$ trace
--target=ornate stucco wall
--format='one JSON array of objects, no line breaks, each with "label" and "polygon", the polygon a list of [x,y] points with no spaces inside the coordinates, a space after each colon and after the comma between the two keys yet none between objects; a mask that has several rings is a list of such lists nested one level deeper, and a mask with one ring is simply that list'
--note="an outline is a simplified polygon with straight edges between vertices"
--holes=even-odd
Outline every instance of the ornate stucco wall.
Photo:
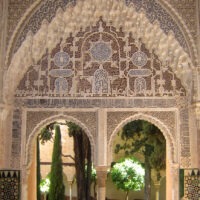
[{"label": "ornate stucco wall", "polygon": [[[93,148],[93,161],[98,165],[107,165],[113,159],[108,155],[112,147],[112,140],[117,130],[130,120],[139,119],[144,119],[158,125],[167,139],[170,159],[170,170],[176,175],[179,168],[200,168],[200,158],[196,155],[199,150],[200,135],[199,131],[200,111],[200,48],[200,4],[198,0],[145,0],[141,1],[131,0],[122,1],[90,0],[81,1],[67,0],[44,1],[38,0],[1,0],[0,5],[0,118],[0,161],[2,168],[23,169],[22,177],[22,184],[26,183],[26,170],[30,163],[32,146],[37,133],[42,126],[58,118],[71,120],[77,123],[85,130],[89,137]],[[177,187],[172,184],[176,191]],[[102,145],[97,144],[101,141]]]}]

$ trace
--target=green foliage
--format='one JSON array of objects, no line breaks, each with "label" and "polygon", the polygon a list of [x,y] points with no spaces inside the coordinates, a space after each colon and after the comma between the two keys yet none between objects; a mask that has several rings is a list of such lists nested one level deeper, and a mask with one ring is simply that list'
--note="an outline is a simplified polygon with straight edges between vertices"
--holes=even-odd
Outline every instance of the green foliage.
[{"label": "green foliage", "polygon": [[61,155],[62,153],[61,136],[60,129],[59,125],[55,125],[55,136],[53,149],[52,160],[50,182],[49,196],[49,200],[64,200],[64,191],[63,176],[62,163],[62,159]]},{"label": "green foliage", "polygon": [[39,140],[41,141],[41,144],[43,144],[52,139],[53,137],[53,131],[55,122],[54,122],[50,124],[41,129],[39,136]]},{"label": "green foliage", "polygon": [[48,176],[40,181],[40,191],[43,193],[47,193],[45,194],[49,193],[50,185],[50,175],[48,175]]},{"label": "green foliage", "polygon": [[144,185],[144,170],[140,163],[135,159],[133,158],[125,158],[127,159],[123,159],[113,165],[110,171],[110,174],[113,182],[116,186],[117,188],[122,190],[126,192],[132,190],[137,191],[142,189]]},{"label": "green foliage", "polygon": [[115,147],[115,153],[118,153],[123,150],[125,152],[125,156],[134,155],[134,153],[139,152],[141,153],[148,158],[148,159],[150,166],[158,171],[165,168],[166,162],[166,142],[164,137],[161,131],[154,125],[146,121],[142,120],[137,120],[129,123],[124,126],[122,130],[119,134],[120,135],[123,142],[122,144],[117,144]]},{"label": "green foliage", "polygon": [[124,150],[125,156],[132,156],[136,153],[138,152],[142,154],[144,158],[145,176],[145,182],[144,195],[145,199],[149,200],[151,196],[151,169],[155,169],[157,172],[157,178],[159,182],[160,176],[160,171],[161,169],[165,169],[166,161],[166,142],[164,137],[159,128],[148,122],[143,120],[135,120],[125,125],[119,134],[120,135],[123,142],[124,143],[118,144],[116,145],[115,149],[115,153],[117,153]]},{"label": "green foliage", "polygon": [[67,122],[66,120],[66,123],[68,127],[69,132],[69,136],[72,137],[74,133],[75,134],[82,134],[83,131],[81,127],[72,122]]}]

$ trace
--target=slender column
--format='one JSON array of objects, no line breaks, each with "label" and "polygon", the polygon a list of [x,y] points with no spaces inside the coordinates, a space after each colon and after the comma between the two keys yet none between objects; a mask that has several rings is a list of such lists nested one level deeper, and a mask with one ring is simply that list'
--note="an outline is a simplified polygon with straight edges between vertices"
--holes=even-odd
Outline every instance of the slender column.
[{"label": "slender column", "polygon": [[159,200],[159,196],[160,182],[160,177],[158,180],[157,174],[158,173],[154,171],[154,173],[152,173],[152,179],[154,183],[155,190],[156,196],[155,200]]},{"label": "slender column", "polygon": [[70,200],[72,200],[72,187],[73,181],[68,181],[69,187],[69,196]]},{"label": "slender column", "polygon": [[99,109],[98,112],[98,140],[97,145],[98,143],[97,159],[98,157],[97,164],[99,166],[107,166],[107,116],[106,109]]},{"label": "slender column", "polygon": [[97,173],[97,178],[98,182],[97,187],[97,199],[100,200],[105,200],[106,194],[106,186],[107,168],[107,116],[106,109],[99,109],[98,112],[98,137],[97,145],[98,143],[97,152],[97,163],[96,167]]},{"label": "slender column", "polygon": [[107,167],[105,166],[98,166],[96,167],[97,175],[97,200],[105,200],[106,196],[106,187],[107,171]]},{"label": "slender column", "polygon": [[159,193],[160,185],[161,184],[158,183],[154,184],[156,192],[156,200],[159,200]]}]

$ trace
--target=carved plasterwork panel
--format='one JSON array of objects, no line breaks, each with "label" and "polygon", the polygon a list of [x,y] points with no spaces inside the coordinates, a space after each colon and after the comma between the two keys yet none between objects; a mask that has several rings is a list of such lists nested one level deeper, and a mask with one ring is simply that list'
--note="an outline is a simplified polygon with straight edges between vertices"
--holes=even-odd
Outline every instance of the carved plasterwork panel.
[{"label": "carved plasterwork panel", "polygon": [[24,97],[109,97],[122,96],[127,97],[145,96],[147,97],[178,96],[185,96],[186,92],[180,81],[173,72],[167,63],[163,64],[153,52],[150,52],[140,40],[135,40],[132,36],[131,32],[127,37],[121,28],[118,32],[112,25],[108,25],[100,18],[96,25],[88,27],[84,30],[82,29],[77,33],[75,37],[71,36],[64,40],[61,37],[60,41],[51,52],[46,52],[37,64],[31,66],[20,83],[16,91],[15,96],[19,98]]},{"label": "carved plasterwork panel", "polygon": [[[112,1],[114,0],[107,1],[103,0],[101,4],[96,1],[87,0],[85,1],[78,1],[75,6],[67,6],[65,11],[59,8],[50,24],[47,20],[43,20],[40,28],[36,34],[29,33],[25,38],[24,42],[16,52],[9,67],[4,84],[4,95],[5,99],[13,100],[11,96],[16,89],[16,82],[20,81],[30,66],[36,66],[41,61],[41,57],[45,56],[46,53],[51,53],[62,38],[62,43],[66,41],[69,37],[75,38],[80,31],[84,33],[91,31],[85,29],[88,27],[92,29],[101,16],[107,24],[106,26],[111,26],[110,22],[112,22],[112,27],[116,28],[116,32],[122,31],[125,35],[127,41],[130,33],[132,34],[132,38],[138,43],[140,42],[145,45],[151,54],[157,55],[163,66],[170,66],[182,80],[184,73],[182,73],[183,68],[188,70],[192,67],[191,60],[189,56],[175,38],[174,34],[170,30],[167,36],[161,28],[157,18],[152,25],[143,9],[138,12],[137,13],[135,5],[126,6],[124,2],[120,1]],[[144,76],[135,81],[137,86],[135,90],[139,91],[145,89],[145,85]],[[62,83],[63,87],[60,88],[66,88],[70,87],[70,84],[67,85],[66,81],[58,77],[57,84]],[[129,75],[133,75],[136,73],[140,73],[141,77],[145,72],[145,76],[150,71],[146,70],[138,70],[141,72],[133,72]],[[185,87],[187,87],[188,78],[182,82]],[[90,51],[91,55],[95,53],[94,47]],[[120,49],[120,51],[130,51],[127,49]],[[109,87],[109,82],[103,87]],[[132,60],[134,64],[135,58],[133,56]],[[62,73],[70,74],[70,71]],[[14,82],[12,76],[16,77]],[[56,71],[51,73],[55,75]],[[76,50],[70,49],[71,52]],[[69,33],[73,33],[71,37]],[[116,35],[117,38],[122,37]],[[20,73],[18,73],[18,69],[20,69]],[[107,48],[107,49],[109,53],[109,48]],[[96,8],[94,11],[93,7]]]},{"label": "carved plasterwork panel", "polygon": [[119,124],[126,119],[137,114],[141,113],[148,116],[154,117],[157,119],[158,119],[164,123],[169,129],[175,140],[176,138],[176,134],[175,136],[176,131],[175,116],[175,112],[171,111],[160,111],[150,112],[144,111],[142,112],[108,112],[108,119],[107,124],[108,122],[108,129],[107,127],[108,133],[108,143],[110,140],[110,138],[115,129],[118,125]]},{"label": "carved plasterwork panel", "polygon": [[[7,36],[7,40],[9,40],[13,32],[16,27],[17,24],[20,20],[23,15],[26,11],[31,5],[34,2],[38,0],[7,0],[9,1],[8,6],[8,27]],[[3,2],[3,1],[4,0],[0,1]]]},{"label": "carved plasterwork panel", "polygon": [[[60,112],[58,111],[28,111],[27,114],[27,129],[26,131],[27,135],[27,139],[34,129],[40,122],[49,118],[53,116],[59,115]],[[95,139],[96,135],[96,129],[95,125],[96,117],[96,113],[94,112],[62,112],[63,117],[61,118],[64,118],[64,116],[69,116],[74,118],[78,120],[87,126],[90,132]],[[67,117],[66,120],[68,120]]]},{"label": "carved plasterwork panel", "polygon": [[20,159],[21,153],[21,133],[22,117],[22,113],[20,109],[15,109],[17,110],[14,110],[13,114],[12,131],[12,141],[11,154],[11,158],[10,167],[14,169],[20,169],[20,163],[21,157]]},{"label": "carved plasterwork panel", "polygon": [[184,108],[180,110],[180,131],[181,135],[180,139],[181,153],[181,167],[184,168],[189,168],[191,165],[191,160],[190,143],[189,126],[189,113],[187,108]]},{"label": "carved plasterwork panel", "polygon": [[35,98],[29,98],[25,99],[17,98],[15,100],[15,105],[17,106],[21,106],[29,108],[82,108],[131,108],[135,107],[140,108],[146,108],[144,107],[152,108],[156,108],[158,107],[163,108],[167,108],[176,107],[177,105],[177,100],[173,98],[142,98],[144,97],[136,98],[104,98],[64,98],[64,97],[59,99],[55,98],[45,98],[39,99]]},{"label": "carved plasterwork panel", "polygon": [[169,3],[176,9],[179,14],[183,19],[187,26],[194,38],[195,39],[196,39],[197,33],[196,26],[197,28],[196,11],[196,0],[169,0]]},{"label": "carved plasterwork panel", "polygon": [[[141,9],[145,11],[149,21],[153,22],[157,20],[161,24],[161,27],[167,34],[170,29],[174,33],[181,46],[187,49],[186,40],[184,39],[186,32],[191,32],[194,38],[196,38],[196,24],[197,20],[195,19],[196,15],[196,10],[195,0],[180,0],[176,1],[172,0],[166,1],[162,0],[158,1],[146,0],[141,1],[131,0],[125,0],[127,6],[130,7],[133,5],[139,12]],[[28,0],[24,1],[18,0],[16,1],[10,0],[8,6],[8,39],[9,41],[14,29],[13,39],[10,41],[15,49],[11,49],[11,53],[15,52],[19,47],[26,37],[29,31],[36,33],[41,26],[43,20],[45,19],[50,22],[53,18],[58,8],[62,8],[64,10],[67,5],[71,2],[74,6],[78,1],[74,0],[56,0],[52,1],[48,0],[43,1],[39,0]],[[186,27],[187,31],[182,27],[184,29],[184,33],[180,28],[180,24],[181,24],[186,23]],[[177,25],[177,16],[182,16],[178,18],[180,20],[184,22]],[[23,12],[25,14],[23,17]],[[91,3],[94,5],[94,2]]]},{"label": "carved plasterwork panel", "polygon": [[37,125],[37,124],[46,119],[50,118],[52,116],[58,115],[58,112],[54,111],[45,112],[43,111],[39,111],[37,112],[33,111],[29,111],[29,113],[28,111],[26,115],[27,120],[25,121],[27,121],[26,128],[26,140],[28,140],[28,138],[31,133]]},{"label": "carved plasterwork panel", "polygon": [[[184,36],[179,27],[173,19],[161,5],[159,2],[152,0],[154,1],[146,0],[140,1],[130,0],[126,0],[126,5],[128,6],[132,6],[132,3],[136,10],[138,11],[142,9],[145,10],[147,16],[150,22],[152,23],[157,20],[161,23],[161,28],[166,34],[170,31],[174,32],[176,38],[184,49],[187,50],[187,45]],[[32,14],[32,15],[26,24],[21,33],[16,44],[15,51],[17,50],[23,41],[29,31],[31,31],[35,34],[40,27],[43,20],[46,19],[50,22],[53,18],[54,17],[56,12],[59,7],[64,9],[67,4],[71,2],[75,5],[76,1],[72,0],[56,0],[54,1],[46,0],[34,14]],[[23,2],[24,6],[19,6],[19,2],[18,2],[14,5],[18,5],[17,8],[13,5],[13,1],[10,5],[10,10],[9,10],[11,15],[10,20],[11,28],[9,28],[13,31],[14,24],[13,15],[14,17],[13,10],[14,8],[18,11],[17,16],[15,15],[19,21],[20,16],[22,12],[20,11],[22,10],[30,5],[31,1],[35,1],[33,0],[29,0],[29,2],[24,3]],[[44,11],[48,10],[48,12]],[[15,23],[16,25],[16,21],[15,19]]]}]

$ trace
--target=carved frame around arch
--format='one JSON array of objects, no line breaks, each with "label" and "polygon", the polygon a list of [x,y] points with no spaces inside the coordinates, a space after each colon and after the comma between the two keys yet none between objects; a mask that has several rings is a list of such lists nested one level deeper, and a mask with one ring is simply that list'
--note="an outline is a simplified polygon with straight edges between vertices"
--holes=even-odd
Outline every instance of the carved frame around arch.
[{"label": "carved frame around arch", "polygon": [[33,130],[29,135],[26,141],[27,141],[25,151],[25,165],[29,168],[31,163],[33,151],[33,144],[36,138],[36,137],[43,126],[48,125],[48,124],[53,122],[57,120],[64,120],[73,122],[80,126],[85,132],[89,139],[91,145],[92,159],[94,163],[95,161],[95,155],[94,151],[95,151],[94,145],[95,147],[94,139],[91,133],[91,132],[85,124],[79,120],[71,116],[63,114],[58,114],[51,117],[45,119],[39,122]]},{"label": "carved frame around arch", "polygon": [[[178,149],[177,145],[175,141],[176,139],[171,132],[167,127],[167,126],[161,119],[157,118],[152,115],[145,114],[145,112],[141,112],[141,111],[139,112],[134,114],[129,116],[130,117],[125,117],[125,119],[121,120],[117,126],[113,130],[108,142],[108,163],[110,164],[113,160],[112,161],[112,156],[113,142],[114,138],[121,128],[128,123],[132,121],[139,120],[145,120],[153,124],[159,128],[163,134],[166,140],[167,151],[169,151],[170,160],[172,163],[176,163],[178,162],[177,157]],[[164,115],[167,113],[163,112],[163,116]],[[122,115],[124,114],[122,113],[121,113]],[[176,129],[176,127],[174,127],[175,129]],[[120,116],[120,111],[119,114]]]}]

